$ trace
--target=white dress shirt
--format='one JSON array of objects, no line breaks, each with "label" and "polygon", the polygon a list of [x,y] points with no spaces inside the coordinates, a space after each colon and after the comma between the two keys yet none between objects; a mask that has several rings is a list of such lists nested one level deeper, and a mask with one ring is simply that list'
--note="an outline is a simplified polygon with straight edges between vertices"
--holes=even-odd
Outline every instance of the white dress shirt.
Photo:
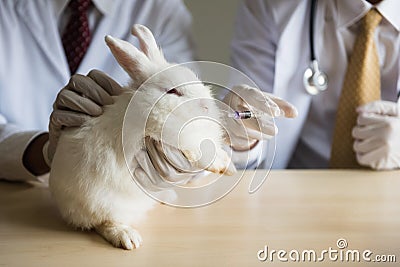
[{"label": "white dress shirt", "polygon": [[[360,20],[373,5],[364,0],[327,0],[319,1],[316,13],[314,38],[316,55],[322,70],[328,75],[329,83],[327,91],[311,97],[305,90],[303,84],[303,75],[310,62],[309,24],[310,16],[310,0],[295,1],[289,0],[246,0],[240,6],[235,26],[235,33],[232,43],[232,62],[234,66],[252,78],[261,89],[278,95],[291,102],[298,108],[299,116],[295,119],[278,119],[277,124],[279,131],[276,141],[277,146],[273,168],[324,168],[328,167],[336,111],[349,57],[351,55],[358,29]],[[400,1],[392,0],[385,0],[376,6],[383,18],[375,33],[381,69],[381,94],[383,100],[395,101],[399,87],[400,43],[400,17],[397,13],[400,9]],[[272,157],[272,151],[266,155]]]},{"label": "white dress shirt", "polygon": [[[25,149],[32,139],[42,132],[47,130],[49,116],[52,110],[52,105],[59,90],[66,85],[70,77],[70,73],[60,37],[68,19],[68,13],[64,12],[69,0],[45,0],[41,1],[19,0],[2,0],[0,4],[0,120],[0,179],[5,178],[11,180],[23,180],[36,179],[23,167],[22,158]],[[191,22],[191,17],[181,0],[134,0],[130,1],[116,0],[93,0],[94,7],[90,9],[89,22],[92,33],[92,40],[87,52],[76,73],[86,74],[92,69],[99,69],[105,72],[122,84],[127,84],[128,76],[117,63],[108,49],[104,42],[104,36],[108,34],[128,41],[138,46],[138,42],[130,33],[131,26],[136,23],[144,24],[151,29],[168,60],[174,62],[185,62],[193,59],[193,47],[190,34]]]}]

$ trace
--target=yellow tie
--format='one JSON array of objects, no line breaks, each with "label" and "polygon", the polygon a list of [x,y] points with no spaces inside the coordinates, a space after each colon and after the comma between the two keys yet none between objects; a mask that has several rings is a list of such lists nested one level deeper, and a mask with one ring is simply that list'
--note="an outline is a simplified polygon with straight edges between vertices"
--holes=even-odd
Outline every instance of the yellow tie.
[{"label": "yellow tie", "polygon": [[357,162],[353,146],[352,130],[356,123],[357,117],[356,108],[361,105],[380,99],[380,75],[379,60],[376,47],[374,40],[374,33],[375,29],[382,19],[381,14],[373,7],[363,18],[361,24],[361,28],[354,45],[352,54],[349,61],[340,97],[336,115],[336,119],[331,152],[331,158],[330,162],[331,168],[361,168]]}]

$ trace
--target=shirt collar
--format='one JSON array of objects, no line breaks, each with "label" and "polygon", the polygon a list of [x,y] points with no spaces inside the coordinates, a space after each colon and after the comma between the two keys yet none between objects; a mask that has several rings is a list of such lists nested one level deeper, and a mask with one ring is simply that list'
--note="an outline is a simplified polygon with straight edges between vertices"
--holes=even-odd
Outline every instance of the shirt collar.
[{"label": "shirt collar", "polygon": [[[113,11],[116,5],[117,1],[109,0],[92,0],[93,3],[98,10],[104,15],[110,15]],[[59,18],[62,14],[67,6],[70,0],[54,0],[53,3],[54,10],[57,18]]]},{"label": "shirt collar", "polygon": [[[338,20],[337,27],[348,27],[352,25],[358,21],[373,7],[370,3],[365,0],[357,0],[347,1],[340,0],[336,1],[337,5],[338,16]],[[400,1],[396,0],[385,0],[375,6],[383,17],[386,20],[398,31],[400,31],[400,16],[398,15],[398,11],[400,8]]]},{"label": "shirt collar", "polygon": [[103,15],[109,15],[113,12],[116,5],[117,1],[113,0],[92,0],[92,1],[94,4],[99,10]]},{"label": "shirt collar", "polygon": [[383,1],[376,6],[379,11],[388,22],[399,32],[400,30],[400,17],[398,13],[400,9],[400,1],[396,0],[385,0]]}]

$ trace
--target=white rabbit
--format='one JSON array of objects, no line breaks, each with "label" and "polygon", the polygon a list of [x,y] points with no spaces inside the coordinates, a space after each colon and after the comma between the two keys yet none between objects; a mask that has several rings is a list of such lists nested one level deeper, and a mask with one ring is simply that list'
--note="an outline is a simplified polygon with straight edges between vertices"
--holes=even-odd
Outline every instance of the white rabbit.
[{"label": "white rabbit", "polygon": [[[182,130],[177,138],[177,129],[192,118],[201,115],[219,120],[218,108],[214,103],[209,89],[200,82],[185,84],[187,82],[198,81],[194,73],[189,69],[167,63],[150,30],[142,25],[134,25],[131,33],[139,39],[141,51],[127,42],[107,36],[106,42],[117,61],[133,79],[122,95],[114,97],[114,104],[104,107],[104,113],[99,117],[91,119],[78,129],[68,129],[61,135],[53,161],[50,176],[50,189],[64,219],[75,227],[83,229],[94,229],[114,246],[129,249],[138,248],[142,241],[140,235],[131,225],[137,223],[156,202],[142,191],[132,179],[125,161],[132,162],[136,153],[143,148],[145,136],[170,144],[180,149],[188,159],[200,168],[215,172],[232,174],[235,170],[228,156],[222,149],[223,134],[219,125],[209,120],[195,120]],[[211,161],[200,154],[200,142],[205,139],[212,140],[216,145],[215,158]],[[128,116],[124,123],[125,113],[132,96],[135,100],[135,116]],[[122,143],[123,121],[129,135],[124,135],[124,145],[129,147],[124,158]],[[193,99],[189,106],[183,103]],[[172,123],[166,123],[168,117]],[[143,83],[150,78],[150,82]]]}]

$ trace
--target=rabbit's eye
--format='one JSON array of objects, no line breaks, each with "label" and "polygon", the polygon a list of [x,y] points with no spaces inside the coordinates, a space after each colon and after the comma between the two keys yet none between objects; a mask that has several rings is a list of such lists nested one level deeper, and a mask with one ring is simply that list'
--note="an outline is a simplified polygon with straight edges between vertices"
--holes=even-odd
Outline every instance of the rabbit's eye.
[{"label": "rabbit's eye", "polygon": [[169,90],[168,89],[167,94],[174,94],[178,96],[182,96],[182,92],[181,94],[177,89],[174,88]]}]

